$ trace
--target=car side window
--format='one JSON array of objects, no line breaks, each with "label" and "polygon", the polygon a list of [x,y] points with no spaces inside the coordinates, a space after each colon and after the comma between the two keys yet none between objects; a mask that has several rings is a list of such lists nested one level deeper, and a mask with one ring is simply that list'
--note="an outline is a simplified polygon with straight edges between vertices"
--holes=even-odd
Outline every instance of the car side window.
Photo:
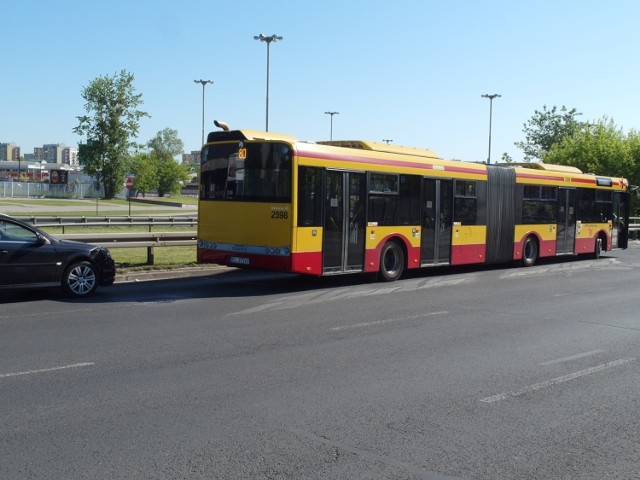
[{"label": "car side window", "polygon": [[28,243],[37,241],[38,239],[37,235],[32,231],[23,227],[22,226],[0,220],[0,240],[2,241],[23,242]]}]

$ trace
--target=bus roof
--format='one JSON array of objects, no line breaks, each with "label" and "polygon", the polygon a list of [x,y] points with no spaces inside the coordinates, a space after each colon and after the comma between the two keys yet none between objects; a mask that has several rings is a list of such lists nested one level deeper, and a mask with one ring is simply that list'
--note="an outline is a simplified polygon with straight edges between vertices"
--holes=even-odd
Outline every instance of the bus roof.
[{"label": "bus roof", "polygon": [[497,164],[498,166],[511,167],[516,167],[541,170],[554,172],[581,174],[584,173],[576,167],[572,166],[539,163],[535,162],[531,162],[529,163],[501,163]]},{"label": "bus roof", "polygon": [[378,142],[357,140],[344,140],[340,141],[321,141],[316,143],[321,145],[325,145],[373,151],[385,153],[389,153],[422,157],[436,159],[442,159],[434,152],[427,149],[421,149],[410,147],[392,145]]},{"label": "bus roof", "polygon": [[238,141],[242,140],[255,141],[284,141],[292,144],[298,142],[298,139],[289,135],[269,132],[241,129],[243,130],[219,131],[214,131],[209,133],[207,137],[207,143],[219,141]]},{"label": "bus roof", "polygon": [[328,141],[310,142],[303,142],[295,137],[289,135],[277,133],[243,129],[240,130],[222,131],[210,132],[207,139],[208,142],[229,140],[230,141],[238,140],[257,141],[283,141],[291,143],[315,143],[319,145],[323,145],[373,151],[384,153],[389,153],[407,155],[436,159],[441,159],[436,153],[431,150],[392,145],[379,142],[356,140]]}]

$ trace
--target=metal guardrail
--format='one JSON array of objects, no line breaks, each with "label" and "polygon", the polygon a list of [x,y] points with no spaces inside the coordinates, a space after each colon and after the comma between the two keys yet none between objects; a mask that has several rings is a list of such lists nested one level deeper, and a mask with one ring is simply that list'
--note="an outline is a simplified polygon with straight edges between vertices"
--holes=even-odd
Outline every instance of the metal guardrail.
[{"label": "metal guardrail", "polygon": [[167,216],[155,217],[121,216],[102,217],[70,216],[17,216],[16,218],[41,228],[60,227],[65,234],[65,227],[98,227],[121,226],[147,226],[150,232],[152,227],[161,226],[173,226],[192,227],[197,226],[198,220],[197,216]]},{"label": "metal guardrail", "polygon": [[57,239],[71,240],[94,244],[111,248],[153,247],[168,246],[182,246],[195,245],[196,241],[196,236],[195,232],[142,232],[138,233],[120,233],[110,234],[96,233],[74,234],[61,234],[55,235]]},{"label": "metal guardrail", "polygon": [[[196,231],[151,232],[152,227],[166,226],[171,227],[193,227],[197,225],[197,216],[183,216],[171,217],[167,216],[155,217],[139,217],[123,216],[101,217],[69,216],[23,216],[18,218],[40,228],[62,228],[62,233],[53,235],[58,239],[80,241],[110,248],[147,248],[147,264],[154,265],[154,248],[172,246],[195,246],[197,242]],[[110,233],[106,232],[80,233],[65,233],[65,227],[113,227],[116,226],[148,226],[149,232]]]},{"label": "metal guardrail", "polygon": [[74,234],[57,234],[56,238],[67,240],[71,240],[98,245],[111,249],[116,248],[134,248],[147,247],[147,265],[154,265],[154,247],[181,246],[195,246],[197,242],[197,238],[195,232],[140,232],[138,233],[118,233],[112,234],[96,233]]}]

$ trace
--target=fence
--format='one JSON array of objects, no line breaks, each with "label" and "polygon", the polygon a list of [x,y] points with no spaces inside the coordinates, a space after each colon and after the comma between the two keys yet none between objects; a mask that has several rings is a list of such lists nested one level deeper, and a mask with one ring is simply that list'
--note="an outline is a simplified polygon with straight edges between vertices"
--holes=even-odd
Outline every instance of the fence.
[{"label": "fence", "polygon": [[[104,188],[101,184],[99,192],[96,188],[95,183],[91,182],[77,183],[71,183],[67,185],[61,185],[45,183],[31,182],[10,182],[4,181],[0,183],[0,198],[40,198],[71,199],[89,199],[104,196]],[[181,189],[181,194],[185,196],[198,197],[198,186],[193,184],[187,184]],[[123,188],[123,191],[117,196],[126,197],[127,190]],[[147,194],[152,195],[153,191]]]},{"label": "fence", "polygon": [[67,185],[62,185],[32,182],[0,182],[0,197],[11,198],[43,198],[78,199],[95,198],[104,194],[102,186],[99,193],[96,189],[93,183],[71,183]]}]

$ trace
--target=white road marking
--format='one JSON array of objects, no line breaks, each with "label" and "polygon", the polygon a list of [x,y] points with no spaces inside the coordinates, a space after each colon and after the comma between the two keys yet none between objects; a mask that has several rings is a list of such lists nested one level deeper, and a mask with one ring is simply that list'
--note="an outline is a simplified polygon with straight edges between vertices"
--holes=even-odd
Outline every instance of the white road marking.
[{"label": "white road marking", "polygon": [[448,311],[440,311],[438,312],[432,312],[428,313],[396,318],[374,321],[342,326],[337,327],[333,327],[329,330],[333,331],[337,331],[349,329],[361,328],[380,325],[390,323],[410,320],[420,318],[430,317],[431,316],[448,314]]},{"label": "white road marking", "polygon": [[264,304],[244,310],[237,312],[232,312],[226,315],[239,315],[244,314],[257,313],[266,310],[273,309],[284,304],[286,301],[278,301],[270,303]]},{"label": "white road marking", "polygon": [[539,364],[540,365],[545,366],[559,363],[563,363],[569,361],[582,358],[600,353],[604,353],[604,350],[594,350],[588,352],[580,353],[565,357],[553,360],[546,361]]},{"label": "white road marking", "polygon": [[480,399],[481,402],[488,403],[493,403],[510,398],[521,396],[525,394],[545,388],[591,374],[617,367],[636,360],[638,358],[632,358],[620,359],[577,372],[527,386],[517,391],[513,391],[501,393],[500,394]]},{"label": "white road marking", "polygon": [[288,295],[280,300],[235,312],[230,313],[226,315],[241,315],[258,313],[268,310],[279,310],[292,309],[331,302],[393,294],[397,292],[411,292],[457,285],[464,283],[472,283],[478,281],[479,277],[475,274],[464,274],[451,277],[440,277],[426,280],[412,279],[405,280],[393,286],[385,287],[371,286],[348,287],[328,289],[317,292],[310,292]]},{"label": "white road marking", "polygon": [[95,363],[79,363],[75,364],[54,367],[42,369],[17,372],[12,373],[0,374],[0,378],[5,378],[25,375],[41,373],[49,372],[67,369],[83,367],[89,366],[93,366]]}]

